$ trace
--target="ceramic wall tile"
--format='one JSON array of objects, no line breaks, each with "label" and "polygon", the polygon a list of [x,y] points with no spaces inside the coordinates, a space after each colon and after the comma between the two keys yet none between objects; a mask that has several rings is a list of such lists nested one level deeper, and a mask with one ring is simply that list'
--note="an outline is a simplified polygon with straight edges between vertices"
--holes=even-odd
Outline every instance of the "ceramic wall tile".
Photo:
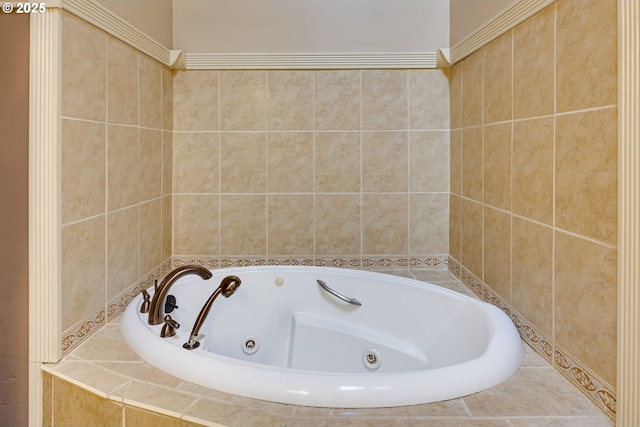
[{"label": "ceramic wall tile", "polygon": [[220,191],[224,193],[264,193],[267,187],[266,158],[266,134],[262,132],[232,133],[223,132],[220,137]]},{"label": "ceramic wall tile", "polygon": [[462,260],[461,242],[462,236],[461,237],[462,227],[462,210],[461,212],[462,200],[458,195],[451,194],[449,198],[449,254],[457,260]]},{"label": "ceramic wall tile", "polygon": [[448,229],[449,217],[448,213],[449,207],[449,194],[444,193],[437,193],[411,194],[409,201],[409,254],[449,253],[449,236]]},{"label": "ceramic wall tile", "polygon": [[462,127],[476,126],[483,124],[483,52],[480,50],[475,52],[462,61],[463,70],[462,75]]},{"label": "ceramic wall tile", "polygon": [[554,134],[554,120],[552,116],[546,118],[518,121],[514,123],[513,148],[512,206],[514,213],[551,225],[553,220]]},{"label": "ceramic wall tile", "polygon": [[220,128],[225,131],[234,130],[266,130],[267,102],[266,71],[222,71],[220,75]]},{"label": "ceramic wall tile", "polygon": [[557,342],[574,356],[591,368],[596,374],[615,387],[616,381],[616,358],[611,356],[612,349],[616,349],[617,267],[617,253],[616,249],[558,231],[556,238],[554,279],[555,287],[555,331]]},{"label": "ceramic wall tile", "polygon": [[449,192],[450,168],[450,157],[449,131],[410,131],[409,136],[409,191],[416,192]]},{"label": "ceramic wall tile", "polygon": [[161,259],[165,260],[172,256],[172,243],[173,231],[172,227],[173,219],[173,200],[172,196],[166,196],[161,199],[162,206],[161,207],[162,222],[161,227],[162,238]]},{"label": "ceramic wall tile", "polygon": [[435,129],[450,130],[449,78],[449,70],[437,70],[408,70],[408,77],[409,111],[409,129]]},{"label": "ceramic wall tile", "polygon": [[527,20],[514,29],[513,84],[513,115],[515,119],[540,116],[550,114],[554,112],[554,55],[555,6],[551,5]]},{"label": "ceramic wall tile", "polygon": [[485,207],[484,211],[483,270],[484,275],[483,280],[488,285],[507,302],[511,304],[511,215],[506,212],[488,207]]},{"label": "ceramic wall tile", "polygon": [[139,169],[140,173],[139,182],[139,200],[142,201],[153,199],[161,196],[162,192],[162,130],[140,128],[139,133]]},{"label": "ceramic wall tile", "polygon": [[212,132],[174,132],[173,137],[173,155],[175,159],[173,163],[173,188],[176,193],[208,193],[217,192],[219,188],[219,165],[220,161],[219,154],[219,134]]},{"label": "ceramic wall tile", "polygon": [[173,130],[173,105],[174,101],[173,96],[173,71],[169,68],[163,65],[161,72],[161,77],[162,119],[161,126],[163,130]]},{"label": "ceramic wall tile", "polygon": [[161,199],[158,198],[145,203],[140,204],[139,210],[140,220],[140,244],[139,249],[140,253],[139,257],[140,267],[139,266],[140,275],[148,274],[152,272],[154,268],[160,265],[162,261],[162,206]]},{"label": "ceramic wall tile", "polygon": [[319,192],[359,192],[361,188],[361,134],[357,132],[322,132],[315,135],[315,189]]},{"label": "ceramic wall tile", "polygon": [[452,130],[450,133],[450,164],[449,168],[450,190],[452,194],[461,195],[462,193],[462,130]]},{"label": "ceramic wall tile", "polygon": [[139,201],[140,174],[139,169],[139,151],[138,128],[129,126],[115,125],[109,125],[107,129],[108,151],[108,168],[107,172],[108,182],[108,206],[109,210],[113,210],[129,206]]},{"label": "ceramic wall tile", "polygon": [[143,54],[139,54],[139,122],[140,126],[158,129],[162,129],[163,109],[163,101],[162,64]]},{"label": "ceramic wall tile", "polygon": [[362,249],[364,254],[391,254],[406,255],[408,250],[408,202],[406,194],[363,194],[362,205],[362,239],[363,245]]},{"label": "ceramic wall tile", "polygon": [[205,255],[218,254],[219,246],[219,199],[217,195],[173,195],[173,249],[176,254],[195,255]]},{"label": "ceramic wall tile", "polygon": [[106,204],[106,167],[106,126],[102,123],[97,123],[62,119],[61,124],[61,220],[64,224],[104,212]]},{"label": "ceramic wall tile", "polygon": [[107,215],[107,299],[110,300],[122,292],[137,281],[139,277],[139,253],[138,249],[139,245],[139,208],[136,206],[116,211]]},{"label": "ceramic wall tile", "polygon": [[312,195],[268,195],[268,233],[267,238],[269,255],[313,255],[314,215],[314,201]]},{"label": "ceramic wall tile", "polygon": [[[617,104],[617,45],[618,41],[617,30],[617,0],[604,0],[566,1],[557,2],[557,40],[556,59],[557,111],[562,112]],[[594,52],[598,52],[598,60],[594,60]]]},{"label": "ceramic wall tile", "polygon": [[101,215],[90,219],[62,227],[61,232],[61,299],[64,304],[61,325],[62,330],[68,329],[76,322],[104,306],[105,302],[106,243],[105,228],[105,216]]},{"label": "ceramic wall tile", "polygon": [[173,144],[173,137],[174,133],[171,131],[162,131],[162,193],[164,196],[169,195],[173,192],[173,162],[174,151]]},{"label": "ceramic wall tile", "polygon": [[450,122],[452,130],[462,128],[463,125],[462,120],[463,115],[462,112],[462,92],[463,62],[459,62],[451,67],[449,71],[450,73]]},{"label": "ceramic wall tile", "polygon": [[361,196],[357,194],[317,194],[315,210],[315,253],[319,255],[352,255],[361,253]]},{"label": "ceramic wall tile", "polygon": [[370,192],[382,192],[407,191],[408,185],[408,153],[408,137],[407,132],[363,132],[362,137],[362,181],[363,191]]},{"label": "ceramic wall tile", "polygon": [[461,229],[460,233],[461,241],[461,262],[466,267],[475,275],[479,278],[483,278],[483,208],[482,204],[466,199],[461,199]]},{"label": "ceramic wall tile", "polygon": [[266,240],[267,214],[266,195],[222,195],[220,201],[220,246],[221,254],[258,256],[266,254],[267,245]]},{"label": "ceramic wall tile", "polygon": [[[140,266],[147,270],[157,269],[163,254],[171,255],[171,215],[158,207],[140,217],[139,212],[151,206],[160,206],[160,195],[171,195],[172,155],[172,116],[165,131],[161,130],[163,115],[170,117],[173,113],[173,77],[170,70],[126,44],[106,34],[90,24],[63,12],[62,16],[61,143],[60,210],[63,227],[60,232],[64,254],[61,261],[61,270],[101,271],[89,280],[83,275],[77,284],[75,278],[63,280],[63,330],[96,321],[95,315],[102,316],[109,298],[115,298],[140,279]],[[92,231],[82,227],[97,220],[101,222]],[[105,285],[105,273],[114,279]]]},{"label": "ceramic wall tile", "polygon": [[605,109],[558,116],[556,120],[556,138],[555,181],[556,197],[555,204],[556,226],[613,245],[617,243],[617,108]]},{"label": "ceramic wall tile", "polygon": [[[449,240],[451,256],[484,282],[488,290],[506,301],[540,334],[548,335],[550,349],[540,349],[573,381],[586,390],[589,374],[606,378],[603,382],[615,383],[615,343],[611,340],[615,313],[607,287],[614,283],[617,236],[617,91],[616,2],[612,0],[558,0],[451,68],[451,108]],[[604,301],[606,315],[600,315],[592,305],[592,297]],[[562,364],[565,356],[575,359],[569,367]],[[481,100],[485,116],[480,115],[477,106]],[[586,391],[594,400],[598,391]],[[593,52],[603,53],[595,62]],[[525,338],[531,334],[523,329]]]},{"label": "ceramic wall tile", "polygon": [[138,124],[139,107],[138,102],[139,95],[138,90],[139,86],[138,73],[138,54],[135,49],[120,41],[113,38],[109,37],[107,45],[107,74],[108,78],[107,83],[107,120],[112,123],[125,124]]},{"label": "ceramic wall tile", "polygon": [[106,120],[107,66],[107,36],[96,28],[87,24],[69,13],[63,12],[62,16],[61,67],[61,91],[63,95],[61,101],[61,112],[62,116],[101,121]]},{"label": "ceramic wall tile", "polygon": [[267,146],[267,163],[268,191],[279,193],[306,192],[313,192],[314,179],[313,158],[314,153],[313,132],[269,132]]},{"label": "ceramic wall tile", "polygon": [[511,147],[512,141],[512,124],[510,122],[484,126],[483,171],[484,201],[487,205],[499,208],[509,210],[511,209],[511,180],[512,182],[511,157],[512,151]]},{"label": "ceramic wall tile", "polygon": [[483,127],[475,127],[462,130],[462,195],[477,201],[483,201]]},{"label": "ceramic wall tile", "polygon": [[383,130],[394,129],[406,129],[408,124],[407,113],[407,70],[367,70],[362,72],[362,128]]},{"label": "ceramic wall tile", "polygon": [[319,130],[360,130],[361,112],[361,72],[357,70],[327,70],[314,72],[314,112],[315,128]]},{"label": "ceramic wall tile", "polygon": [[173,131],[210,131],[219,129],[219,71],[177,71],[173,78]]},{"label": "ceramic wall tile", "polygon": [[483,93],[484,123],[494,123],[512,119],[512,101],[513,97],[512,70],[513,31],[509,31],[493,41],[483,48],[483,66],[484,84]]},{"label": "ceramic wall tile", "polygon": [[268,71],[267,76],[267,122],[269,130],[313,130],[313,73],[309,71]]},{"label": "ceramic wall tile", "polygon": [[512,300],[514,305],[539,328],[547,334],[551,334],[553,329],[553,230],[548,227],[514,216],[512,224]]}]

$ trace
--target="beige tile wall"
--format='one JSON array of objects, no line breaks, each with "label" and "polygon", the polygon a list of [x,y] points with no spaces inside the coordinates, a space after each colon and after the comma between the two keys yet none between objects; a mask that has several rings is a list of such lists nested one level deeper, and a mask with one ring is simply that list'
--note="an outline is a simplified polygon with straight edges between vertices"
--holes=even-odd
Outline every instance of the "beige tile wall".
[{"label": "beige tile wall", "polygon": [[122,307],[133,287],[171,257],[171,198],[173,102],[173,76],[169,69],[83,21],[67,13],[62,13],[61,157],[60,197],[61,209],[61,225],[62,327],[65,344],[71,344]]},{"label": "beige tile wall", "polygon": [[332,259],[354,261],[359,265],[364,257],[403,260],[448,253],[449,185],[449,73],[441,70],[248,71],[192,71],[178,71],[174,78],[174,182],[173,253],[178,258],[215,259],[247,259],[251,262]]},{"label": "beige tile wall", "polygon": [[617,150],[617,8],[615,0],[560,0],[457,64],[451,70],[451,169],[450,254],[523,316],[552,346],[543,355],[564,370],[566,359],[570,358],[590,372],[586,377],[580,368],[566,370],[581,387],[590,388],[589,375],[610,385],[615,391],[616,373]]}]

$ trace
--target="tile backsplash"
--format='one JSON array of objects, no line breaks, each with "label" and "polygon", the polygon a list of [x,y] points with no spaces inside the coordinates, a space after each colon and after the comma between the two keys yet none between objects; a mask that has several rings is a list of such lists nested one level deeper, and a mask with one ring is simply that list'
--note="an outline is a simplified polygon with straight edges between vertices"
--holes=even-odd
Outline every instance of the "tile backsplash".
[{"label": "tile backsplash", "polygon": [[142,281],[154,274],[171,255],[171,170],[173,103],[172,98],[173,76],[169,68],[65,11],[61,16],[62,32],[61,63],[61,166],[60,189],[61,221],[61,285],[63,349],[67,348],[94,330],[118,310],[113,309],[127,303],[131,292]]},{"label": "tile backsplash", "polygon": [[[589,1],[559,0],[458,63],[451,70],[451,165],[450,254],[463,268],[467,284],[480,283],[526,320],[537,339],[532,342],[544,357],[611,414],[615,414],[616,357],[617,265],[617,2],[613,0]],[[591,52],[603,53],[595,62]]]},{"label": "tile backsplash", "polygon": [[448,70],[377,70],[259,71],[177,71],[174,80],[174,257],[250,257],[256,260],[329,257],[357,259],[368,256],[404,258],[448,253],[449,133]]}]

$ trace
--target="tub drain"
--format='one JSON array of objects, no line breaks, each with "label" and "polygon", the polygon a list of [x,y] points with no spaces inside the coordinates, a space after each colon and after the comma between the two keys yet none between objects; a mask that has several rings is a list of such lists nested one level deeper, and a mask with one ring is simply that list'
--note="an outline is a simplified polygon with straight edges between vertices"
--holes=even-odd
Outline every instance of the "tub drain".
[{"label": "tub drain", "polygon": [[368,369],[375,370],[379,368],[381,364],[381,358],[379,352],[374,349],[366,349],[363,354],[363,363]]},{"label": "tub drain", "polygon": [[258,350],[260,343],[257,337],[252,335],[249,335],[244,338],[242,342],[242,349],[244,353],[249,355],[253,354],[258,351]]}]

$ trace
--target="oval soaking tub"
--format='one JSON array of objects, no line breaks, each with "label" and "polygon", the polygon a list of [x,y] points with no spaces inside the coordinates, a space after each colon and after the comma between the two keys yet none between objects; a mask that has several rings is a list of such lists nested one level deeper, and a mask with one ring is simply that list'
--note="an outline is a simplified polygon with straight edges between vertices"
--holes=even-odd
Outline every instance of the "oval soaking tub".
[{"label": "oval soaking tub", "polygon": [[[264,266],[210,270],[214,277],[206,280],[196,275],[186,275],[176,280],[167,293],[175,297],[176,309],[167,306],[173,319],[180,325],[173,336],[160,338],[164,324],[148,325],[148,314],[139,312],[144,299],[140,294],[130,302],[123,315],[121,327],[124,340],[142,359],[168,373],[197,384],[236,395],[283,403],[311,406],[352,408],[401,406],[446,400],[478,392],[502,382],[518,370],[523,358],[522,342],[514,326],[506,314],[494,306],[432,284],[386,274],[326,267],[300,267]],[[198,349],[184,349],[201,308],[225,278],[231,275],[240,279],[241,285],[229,298],[217,298],[197,334]],[[163,318],[165,305],[163,300],[160,312]],[[320,280],[329,290],[320,286]]]}]

